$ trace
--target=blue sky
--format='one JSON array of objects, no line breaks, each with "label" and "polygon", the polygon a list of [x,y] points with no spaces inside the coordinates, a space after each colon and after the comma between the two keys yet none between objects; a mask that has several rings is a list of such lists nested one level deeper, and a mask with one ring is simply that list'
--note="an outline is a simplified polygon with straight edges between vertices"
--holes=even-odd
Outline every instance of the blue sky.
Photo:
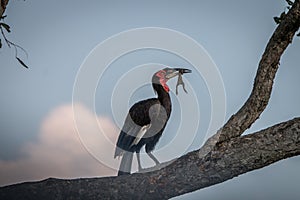
[{"label": "blue sky", "polygon": [[[0,104],[1,109],[0,122],[0,175],[12,173],[5,181],[1,181],[2,185],[19,181],[45,178],[51,176],[62,177],[97,176],[97,166],[83,172],[78,169],[69,174],[65,172],[57,173],[56,167],[66,166],[63,158],[69,154],[61,152],[61,163],[49,171],[45,170],[37,175],[28,170],[28,175],[19,180],[15,171],[6,171],[8,167],[13,165],[15,170],[38,163],[40,157],[47,158],[47,154],[36,155],[30,151],[34,150],[42,152],[57,148],[55,144],[49,142],[53,131],[62,130],[53,126],[59,127],[72,122],[61,123],[71,112],[73,88],[79,68],[92,50],[100,43],[114,35],[130,29],[148,27],[158,27],[170,29],[186,34],[202,45],[218,68],[224,83],[226,98],[226,119],[236,112],[245,101],[250,93],[258,63],[268,40],[276,27],[273,18],[281,13],[286,5],[285,1],[266,0],[262,1],[149,1],[145,2],[135,1],[88,1],[84,4],[80,1],[11,1],[6,12],[8,16],[6,22],[12,27],[12,33],[6,35],[9,39],[25,48],[29,55],[28,59],[19,51],[20,55],[30,68],[26,69],[21,67],[14,58],[14,51],[4,46],[0,51],[1,67],[0,91],[1,95]],[[297,157],[285,160],[261,170],[257,170],[229,181],[179,198],[188,199],[241,199],[264,199],[268,198],[279,199],[286,197],[298,199],[297,187],[300,177],[297,172],[300,161]],[[299,61],[300,41],[296,38],[282,57],[269,105],[258,121],[246,133],[250,133],[300,115],[299,102],[300,94],[296,92],[299,84]],[[111,91],[123,74],[145,63],[160,63],[171,66],[185,66],[193,68],[190,64],[177,56],[166,52],[147,49],[135,52],[123,56],[113,63],[97,87],[95,94],[95,111],[98,118],[117,133],[114,126],[119,123],[114,117],[111,106]],[[209,122],[211,108],[209,94],[203,78],[195,73],[185,77],[198,99],[200,114],[200,129],[189,149],[195,149],[200,146]],[[179,104],[185,109],[183,104],[188,95],[181,93],[178,98],[172,93],[172,99],[175,106],[168,127],[169,133],[177,129],[181,114],[177,108]],[[134,92],[130,99],[119,99],[130,105],[137,101],[154,95],[150,85],[145,85]],[[92,155],[83,153],[71,154],[78,157],[69,163],[80,163]],[[82,111],[88,120],[93,110],[87,106]],[[162,146],[175,136],[165,135],[158,147]],[[58,146],[64,144],[62,136],[53,134]],[[124,117],[127,107],[113,110],[120,114],[119,118]],[[169,85],[174,92],[176,82],[172,80]],[[149,70],[149,82],[152,74],[159,66],[153,66],[153,72]],[[112,171],[107,171],[104,175],[109,175]],[[92,166],[98,163],[90,161]],[[72,148],[65,151],[74,152]]]}]

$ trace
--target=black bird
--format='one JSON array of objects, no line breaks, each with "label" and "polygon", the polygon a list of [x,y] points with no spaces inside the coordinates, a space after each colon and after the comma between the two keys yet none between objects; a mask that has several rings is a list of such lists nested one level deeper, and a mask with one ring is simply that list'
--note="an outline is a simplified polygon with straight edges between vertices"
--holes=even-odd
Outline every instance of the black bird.
[{"label": "black bird", "polygon": [[159,140],[163,132],[171,113],[171,102],[168,85],[166,84],[168,80],[180,74],[192,72],[188,69],[176,68],[165,68],[153,74],[152,81],[152,86],[157,95],[157,98],[152,98],[135,103],[130,109],[117,141],[114,158],[122,156],[121,164],[117,175],[130,174],[132,162],[133,154],[135,151],[137,155],[138,166],[139,172],[142,168],[139,153],[144,144],[146,152],[149,156],[157,165],[159,162],[151,152]]}]

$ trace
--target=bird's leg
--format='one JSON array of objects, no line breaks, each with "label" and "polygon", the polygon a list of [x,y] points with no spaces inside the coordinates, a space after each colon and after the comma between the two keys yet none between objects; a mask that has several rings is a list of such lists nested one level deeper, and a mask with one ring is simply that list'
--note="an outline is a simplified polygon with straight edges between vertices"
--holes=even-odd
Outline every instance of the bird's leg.
[{"label": "bird's leg", "polygon": [[136,153],[138,164],[138,171],[144,170],[143,169],[141,165],[140,154],[141,153],[137,152]]},{"label": "bird's leg", "polygon": [[156,165],[160,164],[160,163],[151,152],[149,152],[147,153],[150,158],[156,163]]}]

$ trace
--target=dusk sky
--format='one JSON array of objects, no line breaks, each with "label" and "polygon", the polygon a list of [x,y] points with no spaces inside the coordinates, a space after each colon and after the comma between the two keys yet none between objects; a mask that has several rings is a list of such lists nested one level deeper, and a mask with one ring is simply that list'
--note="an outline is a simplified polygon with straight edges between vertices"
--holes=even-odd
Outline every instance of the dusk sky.
[{"label": "dusk sky", "polygon": [[[28,58],[19,48],[18,55],[30,68],[26,69],[17,62],[13,48],[9,49],[2,39],[3,46],[0,50],[1,69],[0,90],[0,186],[27,181],[41,180],[49,177],[66,178],[114,176],[120,161],[113,158],[115,143],[129,107],[137,101],[155,96],[150,83],[153,73],[165,66],[191,68],[193,73],[183,76],[188,93],[179,88],[179,95],[175,94],[176,79],[168,81],[173,105],[173,111],[166,129],[154,153],[160,161],[167,161],[199,148],[207,138],[244,104],[251,91],[258,64],[267,43],[276,26],[273,17],[278,16],[286,7],[285,0],[221,1],[178,1],[102,1],[90,0],[85,2],[76,0],[50,1],[11,1],[7,8],[5,22],[11,26],[12,33],[5,34],[8,39],[24,48],[28,54]],[[223,183],[175,198],[182,199],[299,199],[300,161],[299,156],[278,162],[262,169],[250,172]],[[300,39],[298,36],[288,48],[282,57],[269,104],[261,116],[246,133],[252,133],[300,115],[299,66]],[[144,166],[150,166],[154,164],[143,154],[142,161]],[[135,162],[133,169],[137,170]]]}]

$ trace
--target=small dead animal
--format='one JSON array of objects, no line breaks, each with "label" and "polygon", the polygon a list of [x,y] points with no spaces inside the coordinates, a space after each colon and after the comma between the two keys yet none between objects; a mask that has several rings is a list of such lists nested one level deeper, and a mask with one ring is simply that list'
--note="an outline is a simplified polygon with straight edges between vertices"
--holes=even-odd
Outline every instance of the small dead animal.
[{"label": "small dead animal", "polygon": [[176,86],[176,95],[178,95],[178,86],[181,85],[182,85],[183,89],[185,92],[186,93],[188,93],[186,89],[185,88],[185,83],[184,83],[182,78],[182,74],[181,71],[178,75],[178,78]]}]

